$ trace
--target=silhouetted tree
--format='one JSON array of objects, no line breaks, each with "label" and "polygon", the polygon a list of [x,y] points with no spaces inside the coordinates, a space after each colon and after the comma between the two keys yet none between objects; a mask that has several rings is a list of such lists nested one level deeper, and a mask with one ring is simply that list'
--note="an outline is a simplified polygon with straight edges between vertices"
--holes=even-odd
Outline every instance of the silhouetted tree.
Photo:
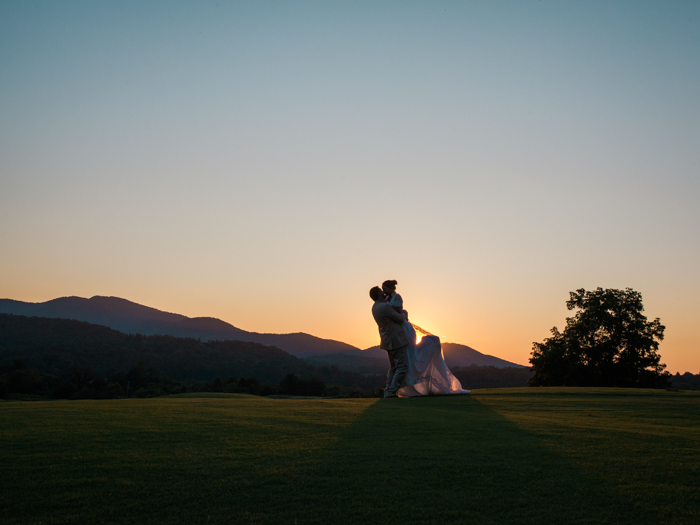
[{"label": "silhouetted tree", "polygon": [[71,383],[78,390],[88,387],[92,381],[96,379],[96,374],[89,368],[84,368],[72,367],[64,374],[64,378]]},{"label": "silhouetted tree", "polygon": [[43,379],[40,373],[34,370],[16,369],[7,374],[6,378],[7,384],[6,391],[24,394],[28,394],[43,393],[46,389]]},{"label": "silhouetted tree", "polygon": [[131,368],[126,375],[126,379],[130,382],[130,387],[134,390],[140,389],[157,382],[157,371],[152,367],[148,367],[145,362],[140,361],[136,367]]},{"label": "silhouetted tree", "polygon": [[260,391],[261,386],[261,382],[257,378],[253,377],[241,377],[238,381],[239,392],[252,394],[254,395],[258,395]]},{"label": "silhouetted tree", "polygon": [[576,315],[567,319],[567,325],[562,333],[554,326],[551,337],[541,343],[533,343],[531,362],[535,374],[527,383],[531,386],[597,386],[650,387],[655,388],[668,386],[669,373],[663,371],[666,365],[660,363],[660,357],[657,352],[665,330],[659,319],[649,322],[644,315],[641,294],[629,288],[623,290],[598,288],[592,292],[581,289],[570,293],[570,299],[565,303],[569,310],[577,310]]},{"label": "silhouetted tree", "polygon": [[215,392],[223,392],[225,391],[224,384],[220,377],[218,375],[213,382],[212,385],[212,391]]}]

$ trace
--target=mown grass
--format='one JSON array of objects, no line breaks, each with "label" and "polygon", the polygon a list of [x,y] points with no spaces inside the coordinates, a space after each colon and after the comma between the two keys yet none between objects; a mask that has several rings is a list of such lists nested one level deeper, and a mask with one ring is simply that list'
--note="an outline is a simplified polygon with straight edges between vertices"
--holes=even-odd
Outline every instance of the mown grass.
[{"label": "mown grass", "polygon": [[481,390],[467,396],[408,399],[273,399],[227,394],[194,394],[166,398],[93,401],[14,402],[0,404],[0,501],[3,523],[531,523],[700,523],[700,394],[609,389],[540,389]]}]

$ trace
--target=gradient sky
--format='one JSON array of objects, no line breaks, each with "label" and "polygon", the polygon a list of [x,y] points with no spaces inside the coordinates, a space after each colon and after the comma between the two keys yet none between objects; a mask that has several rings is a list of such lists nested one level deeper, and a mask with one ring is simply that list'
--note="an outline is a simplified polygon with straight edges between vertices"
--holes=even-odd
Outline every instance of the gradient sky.
[{"label": "gradient sky", "polygon": [[215,316],[246,330],[265,332],[306,332],[367,348],[379,342],[367,290],[385,279],[397,279],[412,321],[442,337],[524,365],[534,342],[547,337],[552,326],[564,327],[569,290],[630,287],[642,293],[648,318],[660,317],[667,331],[659,352],[671,372],[700,371],[700,1],[336,2],[104,2],[3,1],[0,5],[0,297],[36,302],[63,296],[113,295],[188,316]]}]

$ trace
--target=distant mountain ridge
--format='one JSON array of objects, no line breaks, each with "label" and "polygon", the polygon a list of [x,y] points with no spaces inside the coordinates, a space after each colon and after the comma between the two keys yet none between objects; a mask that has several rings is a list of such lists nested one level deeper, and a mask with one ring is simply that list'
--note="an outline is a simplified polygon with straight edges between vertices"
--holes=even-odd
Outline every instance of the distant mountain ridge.
[{"label": "distant mountain ridge", "polygon": [[[441,344],[445,361],[449,368],[458,367],[462,367],[474,365],[483,366],[493,366],[499,368],[513,367],[520,368],[524,368],[524,366],[482,353],[468,346],[456,343],[443,343]],[[367,359],[377,357],[384,356],[386,353],[377,346],[365,350],[350,352],[344,352],[345,355],[353,355]]]},{"label": "distant mountain ridge", "polygon": [[117,297],[94,296],[89,299],[73,296],[60,298],[41,303],[31,303],[7,299],[0,299],[0,313],[29,316],[78,320],[104,326],[129,334],[156,335],[169,335],[177,337],[190,337],[204,341],[215,340],[234,340],[258,343],[279,348],[297,357],[303,357],[360,350],[353,346],[339,341],[319,338],[305,333],[277,334],[264,334],[245,331],[221,320],[209,317],[192,318],[179,314],[165,312]]},{"label": "distant mountain ridge", "polygon": [[[51,318],[70,319],[105,326],[127,334],[156,335],[166,335],[199,339],[203,341],[218,340],[233,340],[257,343],[276,347],[300,358],[312,358],[316,364],[335,365],[344,370],[377,370],[379,359],[386,361],[386,353],[377,347],[364,350],[339,341],[319,338],[306,333],[266,334],[245,331],[217,318],[205,317],[192,318],[179,314],[166,312],[117,297],[95,296],[88,299],[72,296],[59,298],[40,303],[32,303],[0,298],[0,313]],[[471,365],[505,367],[519,367],[523,366],[499,358],[481,353],[467,346],[454,343],[442,343],[446,363],[451,367]]]}]

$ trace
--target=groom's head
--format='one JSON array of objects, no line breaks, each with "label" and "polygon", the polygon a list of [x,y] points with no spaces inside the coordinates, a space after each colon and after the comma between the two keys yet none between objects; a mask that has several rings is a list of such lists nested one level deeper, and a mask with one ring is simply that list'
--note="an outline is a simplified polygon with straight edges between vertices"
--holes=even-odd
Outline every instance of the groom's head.
[{"label": "groom's head", "polygon": [[380,300],[383,296],[384,295],[382,291],[378,286],[373,286],[375,287],[371,288],[369,294],[372,300],[376,302],[376,301]]}]

